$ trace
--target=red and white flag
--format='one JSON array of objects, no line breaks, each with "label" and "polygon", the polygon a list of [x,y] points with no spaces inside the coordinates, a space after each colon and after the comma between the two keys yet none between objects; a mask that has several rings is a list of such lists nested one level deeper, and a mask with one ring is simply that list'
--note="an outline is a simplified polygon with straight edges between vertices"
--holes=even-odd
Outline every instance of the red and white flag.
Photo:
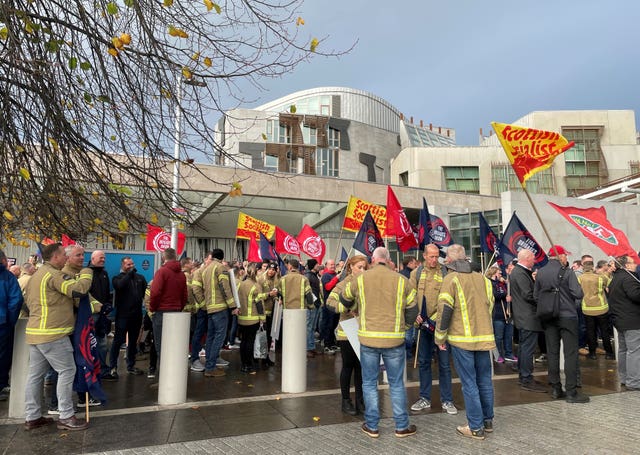
[{"label": "red and white flag", "polygon": [[310,257],[316,259],[320,264],[324,257],[326,249],[325,243],[312,227],[306,224],[305,223],[297,237],[297,239],[301,250]]},{"label": "red and white flag", "polygon": [[277,253],[282,254],[288,254],[293,255],[300,256],[300,244],[296,238],[277,226],[275,228],[275,249]]},{"label": "red and white flag", "polygon": [[556,210],[582,233],[586,237],[606,254],[614,257],[626,255],[632,258],[636,263],[640,263],[640,259],[623,232],[613,227],[607,218],[605,207],[583,209],[574,207],[564,207],[548,202]]},{"label": "red and white flag", "polygon": [[255,236],[253,236],[249,241],[249,246],[247,256],[247,261],[249,262],[262,263],[262,258],[260,252],[259,246]]},{"label": "red and white flag", "polygon": [[402,207],[390,186],[388,186],[387,195],[387,207],[386,230],[387,235],[395,235],[398,246],[401,251],[405,252],[411,249],[418,249],[418,244],[410,224]]},{"label": "red and white flag", "polygon": [[[147,223],[146,251],[155,251],[162,252],[171,246],[171,234],[165,231],[161,228]],[[178,232],[177,254],[179,255],[182,253],[186,239],[184,233]]]}]

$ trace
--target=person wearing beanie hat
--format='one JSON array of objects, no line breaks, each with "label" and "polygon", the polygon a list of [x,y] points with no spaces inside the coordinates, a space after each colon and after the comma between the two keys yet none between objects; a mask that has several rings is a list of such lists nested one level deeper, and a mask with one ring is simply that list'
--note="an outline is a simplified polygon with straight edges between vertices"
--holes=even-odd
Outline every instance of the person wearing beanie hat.
[{"label": "person wearing beanie hat", "polygon": [[319,262],[315,259],[309,259],[306,264],[307,270],[311,271],[312,270],[315,268],[318,263]]}]

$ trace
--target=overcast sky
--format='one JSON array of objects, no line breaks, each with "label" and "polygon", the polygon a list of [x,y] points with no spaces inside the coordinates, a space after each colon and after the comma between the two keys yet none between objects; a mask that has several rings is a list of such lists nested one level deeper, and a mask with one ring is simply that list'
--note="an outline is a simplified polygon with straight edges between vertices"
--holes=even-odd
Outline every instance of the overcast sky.
[{"label": "overcast sky", "polygon": [[403,0],[392,2],[352,0],[332,1],[307,0],[302,9],[306,32],[328,38],[319,45],[325,48],[347,48],[357,39],[356,49],[339,59],[318,58],[300,66],[291,74],[280,79],[261,81],[267,91],[255,94],[259,99],[252,107],[295,91],[321,86],[344,86],[368,91],[385,99],[409,117],[439,126],[455,128],[459,145],[478,145],[479,127],[487,134],[491,121],[510,122],[536,110],[603,109],[633,109],[636,113],[636,125],[640,114],[640,1],[564,0],[531,2],[460,0],[439,1],[427,0]]}]

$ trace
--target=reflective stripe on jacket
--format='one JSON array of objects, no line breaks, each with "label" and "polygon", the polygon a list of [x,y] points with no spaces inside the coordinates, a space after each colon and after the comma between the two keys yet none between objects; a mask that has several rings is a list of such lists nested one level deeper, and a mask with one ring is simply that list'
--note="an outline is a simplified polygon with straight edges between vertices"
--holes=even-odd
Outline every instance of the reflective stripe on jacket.
[{"label": "reflective stripe on jacket", "polygon": [[366,346],[381,348],[395,347],[404,343],[404,336],[406,327],[405,310],[412,309],[407,317],[412,317],[414,321],[418,311],[415,302],[416,291],[412,287],[406,277],[390,269],[384,263],[379,263],[348,283],[340,295],[340,298],[348,302],[356,302],[359,325],[358,335],[361,343]]},{"label": "reflective stripe on jacket", "polygon": [[265,320],[264,314],[259,314],[256,303],[257,303],[256,297],[259,292],[259,286],[254,280],[246,279],[241,282],[238,288],[238,294],[240,302],[240,306],[238,316],[238,324],[244,326],[252,325]]},{"label": "reflective stripe on jacket", "polygon": [[306,295],[312,293],[308,279],[295,270],[290,270],[287,274],[280,279],[277,288],[282,296],[283,308],[288,309],[304,309],[311,308],[307,306]]},{"label": "reflective stripe on jacket", "polygon": [[[494,301],[492,285],[489,280],[478,273],[473,272],[467,272],[450,271],[444,278],[442,288],[438,300],[438,310],[435,337],[436,344],[443,344],[446,340],[452,345],[468,351],[487,351],[496,348],[492,320],[492,312]],[[453,312],[446,312],[451,319],[443,321],[444,306],[451,308]]]},{"label": "reflective stripe on jacket", "polygon": [[[416,297],[416,301],[420,308],[418,311],[420,312],[423,300],[423,296],[426,296],[427,307],[426,312],[427,316],[431,319],[435,319],[438,305],[438,297],[442,286],[443,278],[442,268],[439,263],[436,267],[432,268],[424,266],[420,266],[413,270],[410,275],[410,281],[417,293]],[[418,278],[418,272],[420,272],[420,276]]]},{"label": "reflective stripe on jacket", "polygon": [[218,312],[235,307],[229,276],[230,271],[224,264],[215,258],[205,269],[192,280],[194,294],[196,301],[203,302],[209,314]]},{"label": "reflective stripe on jacket", "polygon": [[26,303],[29,309],[29,317],[26,329],[26,344],[40,344],[58,340],[73,333],[75,324],[74,305],[74,299],[87,294],[91,286],[93,274],[91,268],[83,268],[77,276],[68,275],[46,262],[36,272],[29,281],[25,294]]},{"label": "reflective stripe on jacket", "polygon": [[578,281],[583,289],[584,296],[581,305],[582,310],[585,315],[592,316],[598,316],[608,313],[609,307],[605,293],[606,287],[609,281],[607,277],[593,272],[585,272],[578,277]]}]

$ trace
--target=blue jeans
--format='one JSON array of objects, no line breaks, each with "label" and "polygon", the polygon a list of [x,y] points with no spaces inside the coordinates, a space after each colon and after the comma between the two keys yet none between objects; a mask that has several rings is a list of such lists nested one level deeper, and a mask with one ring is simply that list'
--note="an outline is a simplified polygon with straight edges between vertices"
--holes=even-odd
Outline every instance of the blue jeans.
[{"label": "blue jeans", "polygon": [[415,344],[416,340],[417,329],[412,326],[405,330],[405,345],[407,360],[412,358],[411,352]]},{"label": "blue jeans", "polygon": [[[419,369],[420,391],[419,390],[420,397],[431,400],[432,378],[432,356],[434,348],[434,336],[428,329],[420,329],[420,339],[418,349]],[[438,360],[439,380],[440,394],[442,403],[453,401],[452,392],[452,376],[450,364],[450,355],[449,351],[442,351],[438,349]]]},{"label": "blue jeans", "polygon": [[492,375],[490,351],[468,351],[451,345],[452,355],[454,359],[457,371],[461,381],[467,419],[469,426],[472,430],[477,430],[483,428],[484,421],[493,419],[494,415],[493,403],[494,399],[494,394],[491,373]]},{"label": "blue jeans", "polygon": [[208,317],[206,309],[199,309],[196,314],[196,323],[191,342],[191,360],[192,362],[199,359],[199,353],[202,347],[201,341],[202,337],[206,332],[207,328],[207,323]]},{"label": "blue jeans", "polygon": [[72,397],[72,390],[76,369],[72,344],[68,336],[54,341],[29,346],[29,367],[25,389],[25,418],[28,422],[42,417],[41,405],[42,399],[44,378],[51,367],[57,371],[58,377],[56,392],[58,399],[58,408],[60,412],[60,419],[66,419],[75,415]]},{"label": "blue jeans", "polygon": [[307,309],[307,351],[311,351],[315,349],[315,336],[314,338],[315,328],[320,313],[317,307],[312,309]]},{"label": "blue jeans", "polygon": [[506,324],[504,320],[497,320],[493,319],[493,325],[496,345],[499,352],[500,357],[505,358],[513,358],[513,324]]},{"label": "blue jeans", "polygon": [[220,349],[222,348],[227,333],[227,329],[229,318],[229,312],[226,310],[208,314],[208,328],[206,344],[206,356],[205,371],[213,371],[216,367],[217,360],[219,356]]},{"label": "blue jeans", "polygon": [[367,427],[373,430],[377,430],[380,417],[379,409],[378,382],[380,359],[382,357],[387,374],[389,385],[389,390],[396,430],[403,430],[409,428],[409,418],[407,410],[407,398],[403,378],[403,374],[406,362],[406,357],[404,344],[391,348],[375,348],[361,345],[360,356],[363,384],[363,395],[365,403],[365,420]]}]

